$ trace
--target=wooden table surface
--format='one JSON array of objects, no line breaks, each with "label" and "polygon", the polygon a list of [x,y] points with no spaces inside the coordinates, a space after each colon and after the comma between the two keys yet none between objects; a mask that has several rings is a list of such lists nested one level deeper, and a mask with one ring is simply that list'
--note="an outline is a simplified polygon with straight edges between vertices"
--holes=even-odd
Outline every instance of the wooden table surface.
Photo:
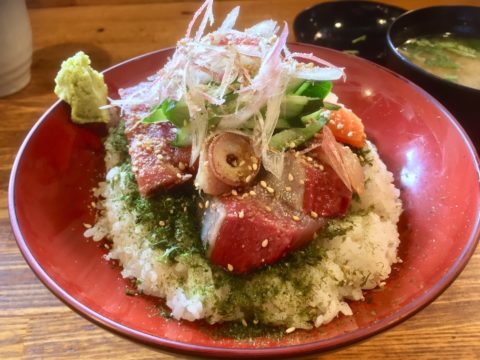
[{"label": "wooden table surface", "polygon": [[[10,171],[16,153],[25,135],[39,117],[56,100],[53,91],[53,80],[61,61],[81,48],[91,56],[95,67],[101,69],[137,55],[172,45],[183,35],[192,13],[199,6],[199,2],[188,1],[160,0],[29,0],[34,46],[31,83],[17,94],[0,99],[0,355],[0,359],[43,358],[82,359],[86,358],[149,359],[164,359],[185,358],[180,355],[145,347],[104,330],[73,312],[46,289],[27,266],[16,245],[9,223],[7,204],[7,188]],[[379,359],[480,359],[480,248],[475,254],[463,272],[449,289],[419,314],[390,330],[353,346],[322,355],[310,355],[307,359],[356,359],[360,358]],[[240,1],[218,1],[215,7],[219,19],[236,4],[242,4],[240,26],[250,25],[266,17],[293,22],[294,16],[301,10],[318,2],[318,0],[244,0]],[[480,5],[480,0],[458,2],[452,1],[434,1],[392,0],[386,2],[409,8],[438,4],[451,4],[458,3]]]}]

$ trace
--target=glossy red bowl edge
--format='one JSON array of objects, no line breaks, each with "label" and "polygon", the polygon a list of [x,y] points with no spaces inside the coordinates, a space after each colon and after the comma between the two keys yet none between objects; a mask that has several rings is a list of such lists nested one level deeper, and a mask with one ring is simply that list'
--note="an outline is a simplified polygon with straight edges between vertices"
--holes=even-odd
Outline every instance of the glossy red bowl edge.
[{"label": "glossy red bowl edge", "polygon": [[[343,334],[326,340],[297,345],[284,346],[272,348],[244,349],[220,347],[212,347],[192,344],[156,337],[120,324],[94,311],[77,300],[60,287],[45,271],[32,254],[20,230],[15,209],[15,191],[16,173],[26,147],[38,128],[45,120],[52,109],[61,102],[57,100],[42,116],[28,133],[17,154],[12,168],[8,190],[8,207],[11,226],[17,243],[22,254],[30,268],[48,289],[64,303],[83,317],[106,329],[121,335],[141,342],[145,344],[192,355],[198,355],[218,357],[248,358],[255,357],[285,357],[297,355],[304,355],[315,352],[330,350],[355,343],[377,334],[402,322],[424,308],[441,295],[462,271],[473,254],[480,238],[480,209],[478,209],[473,230],[463,251],[456,261],[439,281],[419,298],[395,313],[366,327],[351,333]],[[475,162],[475,169],[480,179],[480,161],[472,142],[458,122],[441,104],[425,91],[405,78],[388,69],[360,58],[359,61],[365,61],[385,71],[406,82],[438,107],[458,132]],[[108,68],[104,72],[110,71],[129,62],[135,61],[168,49],[161,49],[133,58]],[[297,43],[302,46],[321,48],[316,46]]]}]

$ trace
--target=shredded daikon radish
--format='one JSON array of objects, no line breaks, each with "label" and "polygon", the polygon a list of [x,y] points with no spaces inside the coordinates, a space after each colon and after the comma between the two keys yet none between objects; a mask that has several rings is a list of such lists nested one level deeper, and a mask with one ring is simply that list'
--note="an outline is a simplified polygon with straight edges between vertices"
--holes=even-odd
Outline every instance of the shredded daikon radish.
[{"label": "shredded daikon radish", "polygon": [[218,32],[227,32],[233,29],[234,26],[239,15],[240,7],[236,6],[226,17],[224,21],[220,27],[219,26]]},{"label": "shredded daikon radish", "polygon": [[[123,114],[135,113],[138,118],[140,104],[142,109],[140,113],[147,116],[150,110],[166,100],[183,101],[188,106],[192,144],[190,164],[196,163],[202,149],[202,145],[210,130],[209,123],[214,108],[221,109],[214,116],[220,119],[217,128],[238,132],[247,120],[254,119],[254,129],[244,134],[250,137],[266,169],[277,176],[282,173],[283,154],[269,150],[269,143],[278,120],[282,99],[288,83],[293,79],[318,80],[336,80],[344,76],[343,70],[313,55],[295,52],[291,53],[286,46],[289,27],[285,24],[280,35],[276,20],[266,20],[242,31],[233,29],[239,14],[239,7],[234,8],[227,16],[217,31],[204,34],[207,26],[214,24],[213,7],[213,0],[206,0],[194,15],[188,26],[185,37],[178,42],[174,54],[161,70],[149,78],[149,81],[132,89],[121,90],[124,95],[121,100],[110,100],[111,105],[120,107]],[[296,58],[311,61],[308,65],[296,61]],[[193,38],[194,26],[199,20],[199,24]],[[226,104],[227,94],[233,103]]]}]

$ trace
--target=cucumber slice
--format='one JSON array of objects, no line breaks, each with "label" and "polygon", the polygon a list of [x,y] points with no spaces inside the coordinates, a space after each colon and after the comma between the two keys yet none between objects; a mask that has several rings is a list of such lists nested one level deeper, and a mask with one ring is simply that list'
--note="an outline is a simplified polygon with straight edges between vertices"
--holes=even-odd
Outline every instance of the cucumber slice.
[{"label": "cucumber slice", "polygon": [[190,117],[188,107],[185,102],[181,101],[178,101],[174,106],[167,109],[166,114],[167,117],[170,122],[179,128],[184,127],[189,121]]},{"label": "cucumber slice", "polygon": [[295,78],[293,79],[291,79],[288,84],[286,90],[286,94],[293,94],[305,81],[306,80]]},{"label": "cucumber slice", "polygon": [[318,114],[311,114],[309,115],[313,121],[310,124],[303,128],[293,128],[284,130],[276,134],[272,137],[269,145],[274,149],[281,151],[283,151],[289,148],[294,148],[305,143],[307,141],[311,139],[318,132],[319,132],[328,121],[329,120],[328,113],[318,111]]},{"label": "cucumber slice", "polygon": [[280,118],[290,119],[299,116],[302,112],[305,107],[308,103],[310,99],[308,97],[295,95],[286,95],[283,99],[281,104],[280,111]]},{"label": "cucumber slice", "polygon": [[[302,122],[301,122],[297,119],[291,119],[279,118],[275,129],[287,129],[298,126],[303,126]],[[243,124],[242,128],[245,129],[252,130],[254,127],[254,122],[253,118],[250,118]]]},{"label": "cucumber slice", "polygon": [[153,123],[169,121],[177,127],[183,127],[188,123],[189,119],[189,113],[187,105],[181,101],[177,102],[170,100],[165,100],[160,104],[154,107],[148,116],[141,121],[144,123]]},{"label": "cucumber slice", "polygon": [[190,127],[191,126],[187,125],[185,126],[177,129],[176,137],[175,138],[171,143],[172,146],[179,147],[183,147],[191,145],[191,134]]}]

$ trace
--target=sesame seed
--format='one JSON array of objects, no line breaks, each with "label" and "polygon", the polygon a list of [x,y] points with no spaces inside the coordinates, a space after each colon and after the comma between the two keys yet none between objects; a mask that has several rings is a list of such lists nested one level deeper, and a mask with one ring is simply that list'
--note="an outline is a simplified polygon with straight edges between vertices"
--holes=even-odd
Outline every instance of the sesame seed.
[{"label": "sesame seed", "polygon": [[198,203],[198,207],[201,209],[203,209],[203,205],[200,201],[200,203]]},{"label": "sesame seed", "polygon": [[308,156],[306,158],[308,162],[312,162],[313,160],[313,158]]},{"label": "sesame seed", "polygon": [[205,203],[205,205],[204,205],[206,209],[208,208],[210,204],[208,199]]},{"label": "sesame seed", "polygon": [[185,164],[183,162],[179,162],[178,167],[180,170],[185,170]]},{"label": "sesame seed", "polygon": [[310,217],[317,218],[318,218],[318,213],[314,212],[316,211],[311,211],[310,215],[312,216]]},{"label": "sesame seed", "polygon": [[91,202],[90,206],[91,204],[91,207],[95,208],[96,207],[96,203],[95,202]]},{"label": "sesame seed", "polygon": [[176,174],[177,178],[180,178],[181,180],[182,176],[180,173],[178,173]]},{"label": "sesame seed", "polygon": [[336,126],[336,128],[340,130],[341,129],[345,126],[341,123],[338,123]]},{"label": "sesame seed", "polygon": [[106,242],[104,245],[105,250],[106,249],[110,249],[110,247]]},{"label": "sesame seed", "polygon": [[294,215],[292,217],[293,220],[298,222],[299,220],[300,222],[300,218],[298,216]]},{"label": "sesame seed", "polygon": [[294,179],[293,175],[290,173],[288,175],[288,179],[289,181],[293,181]]},{"label": "sesame seed", "polygon": [[160,222],[159,220],[159,224],[162,228],[163,227],[166,225],[165,221],[161,220]]},{"label": "sesame seed", "polygon": [[255,156],[251,156],[250,159],[253,163],[257,163],[258,161],[258,160]]},{"label": "sesame seed", "polygon": [[246,326],[248,325],[245,319],[242,319],[241,322],[244,327],[248,327]]},{"label": "sesame seed", "polygon": [[285,330],[287,331],[284,331],[288,334],[289,334],[295,331],[296,329],[295,327],[291,327]]},{"label": "sesame seed", "polygon": [[299,152],[295,152],[295,155],[294,156],[298,158],[300,154]]},{"label": "sesame seed", "polygon": [[295,142],[292,141],[289,145],[290,148],[295,148],[296,146]]},{"label": "sesame seed", "polygon": [[256,196],[256,192],[254,190],[250,190],[249,193],[251,196]]},{"label": "sesame seed", "polygon": [[88,229],[89,228],[93,227],[92,226],[92,225],[85,223],[84,222],[83,226]]},{"label": "sesame seed", "polygon": [[259,321],[256,319],[254,319],[253,322],[253,324],[257,325]]},{"label": "sesame seed", "polygon": [[184,212],[187,212],[187,208],[186,205],[183,209]]},{"label": "sesame seed", "polygon": [[268,187],[267,186],[267,183],[266,182],[262,180],[261,182],[260,180],[260,185],[264,188]]},{"label": "sesame seed", "polygon": [[324,170],[324,166],[320,164],[319,167],[319,168],[322,172]]},{"label": "sesame seed", "polygon": [[245,182],[248,183],[249,183],[252,178],[252,175],[248,175],[245,179]]},{"label": "sesame seed", "polygon": [[258,168],[258,165],[255,163],[252,164],[252,168],[255,172]]},{"label": "sesame seed", "polygon": [[241,210],[238,215],[239,218],[244,218],[244,210]]},{"label": "sesame seed", "polygon": [[234,268],[233,265],[229,264],[227,264],[227,268],[230,272],[233,271]]},{"label": "sesame seed", "polygon": [[239,164],[237,165],[242,166],[246,163],[245,160],[241,160]]},{"label": "sesame seed", "polygon": [[299,182],[302,186],[303,184],[304,186],[305,182],[304,180],[300,180]]},{"label": "sesame seed", "polygon": [[268,239],[264,239],[261,244],[262,248],[264,248],[268,246],[269,241]]},{"label": "sesame seed", "polygon": [[158,154],[156,157],[158,158],[156,159],[162,160],[163,159],[163,155],[162,154]]},{"label": "sesame seed", "polygon": [[266,188],[269,193],[274,193],[274,189],[270,187],[268,187]]},{"label": "sesame seed", "polygon": [[330,120],[329,123],[333,125],[335,124],[334,120]]},{"label": "sesame seed", "polygon": [[273,211],[272,210],[269,206],[265,206],[265,209],[269,212]]},{"label": "sesame seed", "polygon": [[231,192],[232,195],[237,196],[238,194],[238,192],[234,189],[232,189]]},{"label": "sesame seed", "polygon": [[347,134],[347,137],[352,137],[353,136],[353,132],[351,131],[350,130]]},{"label": "sesame seed", "polygon": [[284,188],[286,189],[285,190],[288,192],[289,192],[293,189],[289,186],[288,186]]},{"label": "sesame seed", "polygon": [[253,169],[251,165],[248,165],[247,168],[251,171],[253,171]]}]

